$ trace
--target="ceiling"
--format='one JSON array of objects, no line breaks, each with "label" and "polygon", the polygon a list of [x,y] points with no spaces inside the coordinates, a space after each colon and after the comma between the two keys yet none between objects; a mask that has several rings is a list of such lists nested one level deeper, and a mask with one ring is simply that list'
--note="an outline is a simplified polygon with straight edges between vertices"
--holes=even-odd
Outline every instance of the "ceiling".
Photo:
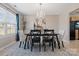
[{"label": "ceiling", "polygon": [[[42,3],[44,8],[45,8],[46,15],[58,15],[62,13],[63,11],[68,9],[72,4],[68,3]],[[35,15],[37,8],[38,10],[39,4],[40,3],[10,3],[11,6],[15,8],[20,12],[26,15]]]}]

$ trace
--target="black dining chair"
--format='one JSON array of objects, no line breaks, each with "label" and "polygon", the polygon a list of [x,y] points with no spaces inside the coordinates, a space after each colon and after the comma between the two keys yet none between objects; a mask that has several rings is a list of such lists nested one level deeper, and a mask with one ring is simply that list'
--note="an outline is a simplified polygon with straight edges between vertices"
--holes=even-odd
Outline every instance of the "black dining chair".
[{"label": "black dining chair", "polygon": [[41,51],[41,40],[40,36],[36,36],[39,34],[41,34],[41,30],[31,30],[30,34],[38,34],[35,36],[31,36],[31,52],[33,50],[34,44],[34,43],[38,43],[39,45],[39,51]]},{"label": "black dining chair", "polygon": [[[52,50],[54,50],[54,43],[53,36],[47,35],[49,36],[43,36],[43,41],[44,51],[46,51],[46,43],[49,43],[49,46],[53,45],[52,46]],[[44,34],[54,34],[54,30],[44,29]]]}]

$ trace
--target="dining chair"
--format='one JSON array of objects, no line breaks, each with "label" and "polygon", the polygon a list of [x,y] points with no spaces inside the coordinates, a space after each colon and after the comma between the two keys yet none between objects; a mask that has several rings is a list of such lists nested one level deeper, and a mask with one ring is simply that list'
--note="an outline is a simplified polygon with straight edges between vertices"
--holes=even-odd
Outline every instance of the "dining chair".
[{"label": "dining chair", "polygon": [[24,45],[24,44],[26,37],[23,32],[23,30],[19,30],[18,33],[19,31],[19,36],[20,40],[18,41],[20,41],[19,48],[23,45]]},{"label": "dining chair", "polygon": [[[53,36],[43,36],[43,41],[44,51],[46,51],[46,43],[49,43],[49,48],[52,44],[52,48],[54,48],[53,45]],[[54,34],[54,30],[44,29],[44,34]]]},{"label": "dining chair", "polygon": [[[31,52],[33,50],[34,44],[34,43],[38,43],[39,45],[39,51],[41,51],[41,40],[40,36],[31,36],[31,42],[30,40],[31,44]],[[31,30],[30,34],[41,34],[41,30]]]},{"label": "dining chair", "polygon": [[61,43],[63,48],[64,46],[63,40],[65,32],[64,30],[60,30],[59,33],[58,37],[60,42],[60,45]]}]

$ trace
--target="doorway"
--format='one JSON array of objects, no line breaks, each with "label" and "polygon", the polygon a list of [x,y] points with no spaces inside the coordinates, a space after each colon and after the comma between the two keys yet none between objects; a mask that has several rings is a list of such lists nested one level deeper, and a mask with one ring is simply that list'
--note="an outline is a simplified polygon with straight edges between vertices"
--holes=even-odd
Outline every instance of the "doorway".
[{"label": "doorway", "polygon": [[[74,17],[70,17],[70,40],[79,40],[79,20],[73,19],[75,20],[71,19]],[[75,17],[76,17],[76,16],[75,15]],[[77,15],[77,17],[78,17],[78,16]]]}]

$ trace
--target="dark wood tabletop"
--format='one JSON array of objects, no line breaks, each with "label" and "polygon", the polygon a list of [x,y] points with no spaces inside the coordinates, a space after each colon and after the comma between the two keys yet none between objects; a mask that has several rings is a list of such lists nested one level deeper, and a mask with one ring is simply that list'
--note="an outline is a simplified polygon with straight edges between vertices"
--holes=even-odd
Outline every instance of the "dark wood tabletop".
[{"label": "dark wood tabletop", "polygon": [[29,33],[24,35],[31,36],[57,36],[59,34],[31,34]]}]

